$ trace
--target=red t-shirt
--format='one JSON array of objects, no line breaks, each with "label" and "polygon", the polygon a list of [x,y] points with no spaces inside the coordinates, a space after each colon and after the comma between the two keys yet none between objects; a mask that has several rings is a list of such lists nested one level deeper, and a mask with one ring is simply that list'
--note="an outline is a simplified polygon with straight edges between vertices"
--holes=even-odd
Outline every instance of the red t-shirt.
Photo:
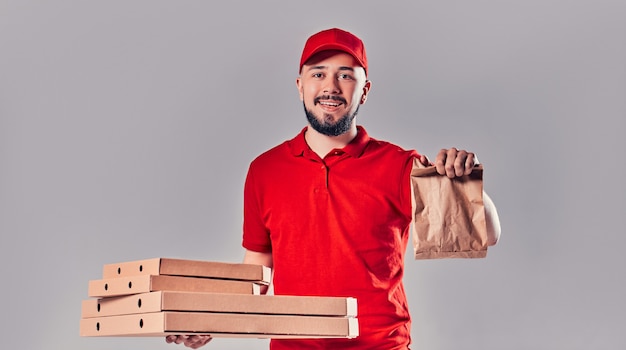
[{"label": "red t-shirt", "polygon": [[335,149],[322,159],[309,148],[304,137],[305,128],[298,136],[260,155],[250,165],[244,189],[244,210],[243,247],[256,252],[272,252],[274,265],[274,294],[356,297],[358,306],[359,336],[354,339],[272,340],[271,349],[406,349],[410,341],[410,318],[402,280],[404,255],[407,245],[411,218],[410,175],[413,158],[420,156],[414,151],[406,151],[395,145],[370,138],[365,130],[359,125],[357,137],[343,149]]}]

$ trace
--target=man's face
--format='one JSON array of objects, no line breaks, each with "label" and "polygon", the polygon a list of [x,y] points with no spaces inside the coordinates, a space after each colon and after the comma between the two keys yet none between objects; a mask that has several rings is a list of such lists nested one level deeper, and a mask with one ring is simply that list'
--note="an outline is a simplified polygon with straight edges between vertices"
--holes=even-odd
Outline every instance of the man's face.
[{"label": "man's face", "polygon": [[324,51],[312,57],[303,67],[297,82],[300,98],[303,102],[308,121],[314,129],[323,134],[330,136],[338,136],[348,131],[352,127],[359,105],[364,103],[371,84],[366,80],[365,71],[351,55],[340,51]]}]

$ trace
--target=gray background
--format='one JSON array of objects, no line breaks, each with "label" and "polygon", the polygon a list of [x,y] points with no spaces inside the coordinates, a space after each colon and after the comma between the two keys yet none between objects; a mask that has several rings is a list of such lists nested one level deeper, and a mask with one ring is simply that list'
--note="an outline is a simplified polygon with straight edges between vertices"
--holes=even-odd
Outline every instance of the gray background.
[{"label": "gray background", "polygon": [[[406,283],[413,320],[414,349],[625,349],[626,343],[624,256],[626,87],[626,2],[605,0],[447,1],[344,1],[333,3],[282,1],[50,1],[0,0],[0,209],[3,349],[175,349],[159,338],[79,338],[80,301],[86,297],[88,280],[99,278],[104,263],[159,257],[174,257],[239,262],[241,258],[242,185],[248,164],[257,154],[295,135],[306,123],[295,86],[299,56],[306,36],[335,25],[358,34],[367,44],[372,92],[358,118],[373,137],[386,139],[433,157],[440,148],[454,146],[475,150],[485,167],[485,187],[499,208],[504,237],[485,259],[414,261],[408,254]],[[263,340],[217,339],[212,349],[263,349],[267,343]]]}]

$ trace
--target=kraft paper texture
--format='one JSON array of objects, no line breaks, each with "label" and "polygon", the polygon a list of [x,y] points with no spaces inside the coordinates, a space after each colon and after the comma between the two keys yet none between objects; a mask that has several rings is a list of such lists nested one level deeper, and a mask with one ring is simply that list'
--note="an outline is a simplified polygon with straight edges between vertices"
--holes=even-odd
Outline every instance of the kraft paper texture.
[{"label": "kraft paper texture", "polygon": [[488,243],[483,198],[482,165],[476,166],[470,175],[452,179],[438,174],[434,166],[424,166],[415,158],[411,174],[412,208],[412,231],[415,259],[464,258],[486,258]]}]

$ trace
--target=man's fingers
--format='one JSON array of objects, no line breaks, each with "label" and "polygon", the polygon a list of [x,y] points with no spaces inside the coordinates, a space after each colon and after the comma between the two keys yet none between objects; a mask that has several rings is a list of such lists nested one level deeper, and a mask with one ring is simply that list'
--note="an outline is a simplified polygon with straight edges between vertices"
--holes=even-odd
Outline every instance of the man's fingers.
[{"label": "man's fingers", "polygon": [[209,335],[169,335],[165,337],[165,341],[168,343],[184,344],[185,346],[193,349],[197,349],[207,344],[213,338]]},{"label": "man's fingers", "polygon": [[441,149],[438,153],[436,157],[434,165],[435,165],[437,172],[441,175],[446,175],[446,163],[448,155],[448,150],[446,149]]},{"label": "man's fingers", "polygon": [[457,150],[455,147],[454,150],[456,151],[456,155],[453,161],[453,165],[452,166],[453,169],[451,177],[450,172],[448,172],[448,177],[452,178],[455,177],[463,176],[465,172],[465,165],[467,157],[467,152],[463,150]]},{"label": "man's fingers", "polygon": [[178,344],[182,344],[186,342],[188,338],[188,336],[184,335],[178,335],[176,339],[175,338],[175,343]]},{"label": "man's fingers", "polygon": [[168,343],[171,343],[175,341],[177,337],[178,336],[173,335],[169,335],[165,337],[165,341]]},{"label": "man's fingers", "polygon": [[474,154],[470,152],[463,150],[458,150],[456,156],[454,163],[455,176],[459,177],[465,175],[469,175],[474,167]]},{"label": "man's fingers", "polygon": [[454,147],[449,149],[441,149],[438,154],[434,164],[437,170],[440,175],[445,175],[450,178],[459,177],[465,175],[469,175],[476,163],[475,154],[471,152],[467,152],[466,150],[460,150]]},{"label": "man's fingers", "polygon": [[185,343],[185,345],[193,349],[197,349],[205,345],[212,339],[211,336],[207,336],[191,335]]},{"label": "man's fingers", "polygon": [[445,175],[451,178],[462,175],[465,169],[461,170],[462,166],[460,163],[465,158],[461,158],[463,151],[459,151],[458,149],[453,147],[449,149],[445,152],[446,158],[444,167],[445,171]]},{"label": "man's fingers", "polygon": [[473,169],[478,163],[477,159],[474,153],[468,152],[468,157],[466,158],[465,165],[465,171],[464,175],[469,175],[472,171]]},{"label": "man's fingers", "polygon": [[427,166],[433,165],[432,164],[428,158],[428,157],[424,155],[420,155],[420,156],[419,160],[422,165]]}]

